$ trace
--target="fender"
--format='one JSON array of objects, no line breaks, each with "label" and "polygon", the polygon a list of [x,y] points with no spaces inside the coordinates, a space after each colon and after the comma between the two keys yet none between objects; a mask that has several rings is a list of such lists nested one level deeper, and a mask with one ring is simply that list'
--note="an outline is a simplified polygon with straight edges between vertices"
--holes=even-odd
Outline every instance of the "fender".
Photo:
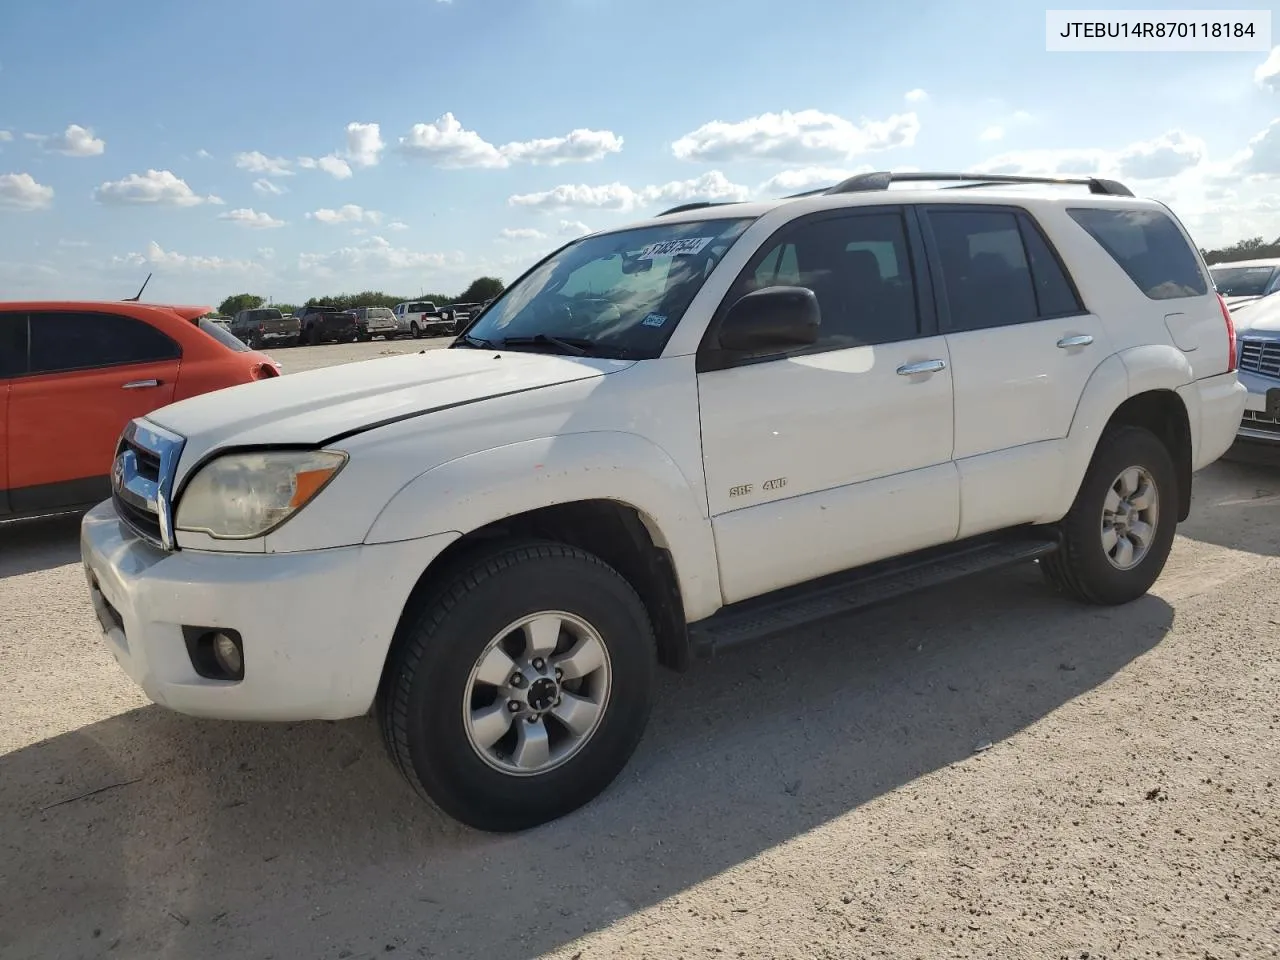
[{"label": "fender", "polygon": [[666,452],[640,435],[602,430],[522,441],[469,454],[428,469],[401,488],[379,513],[365,537],[365,543],[385,543],[447,532],[468,533],[495,521],[548,506],[592,499],[617,501],[638,510],[656,544],[669,550],[689,622],[708,616],[722,606],[715,548],[704,500]]},{"label": "fender", "polygon": [[[1130,397],[1150,391],[1163,390],[1175,392],[1191,380],[1191,367],[1184,354],[1173,346],[1154,344],[1130,348],[1111,355],[1096,368],[1086,383],[1062,447],[1063,457],[1062,484],[1041,520],[1048,522],[1059,520],[1069,511],[1085,475],[1102,432],[1118,408]],[[1191,421],[1192,437],[1196,435],[1196,423]]]}]

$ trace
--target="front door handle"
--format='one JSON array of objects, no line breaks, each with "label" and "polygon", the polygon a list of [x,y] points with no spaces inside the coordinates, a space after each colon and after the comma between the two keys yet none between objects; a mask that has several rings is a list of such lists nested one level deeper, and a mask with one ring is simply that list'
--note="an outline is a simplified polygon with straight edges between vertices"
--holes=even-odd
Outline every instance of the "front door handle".
[{"label": "front door handle", "polygon": [[160,386],[161,380],[154,379],[148,379],[131,381],[123,384],[122,389],[133,389],[152,388]]},{"label": "front door handle", "polygon": [[897,368],[897,374],[903,376],[910,376],[924,374],[930,374],[942,371],[946,368],[946,361],[939,359],[934,359],[905,364]]},{"label": "front door handle", "polygon": [[1090,335],[1075,335],[1061,338],[1057,342],[1057,347],[1066,349],[1066,348],[1086,346],[1092,344],[1094,338]]}]

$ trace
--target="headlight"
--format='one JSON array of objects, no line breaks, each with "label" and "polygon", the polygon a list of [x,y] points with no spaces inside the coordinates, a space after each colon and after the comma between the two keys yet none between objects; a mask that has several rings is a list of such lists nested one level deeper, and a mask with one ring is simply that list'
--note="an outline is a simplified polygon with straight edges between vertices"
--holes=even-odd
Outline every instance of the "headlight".
[{"label": "headlight", "polygon": [[264,451],[227,454],[207,463],[186,486],[177,507],[176,526],[179,531],[204,533],[216,539],[250,539],[262,536],[282,523],[312,500],[333,478],[347,462],[347,454],[335,451]]}]

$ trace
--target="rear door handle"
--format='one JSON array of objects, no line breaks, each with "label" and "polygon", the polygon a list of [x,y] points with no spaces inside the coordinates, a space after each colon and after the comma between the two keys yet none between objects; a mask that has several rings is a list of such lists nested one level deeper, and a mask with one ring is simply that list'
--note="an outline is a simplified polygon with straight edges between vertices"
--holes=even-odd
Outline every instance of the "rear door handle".
[{"label": "rear door handle", "polygon": [[1057,347],[1066,349],[1066,348],[1086,346],[1092,344],[1094,338],[1090,335],[1076,335],[1062,338],[1057,341]]},{"label": "rear door handle", "polygon": [[137,389],[158,387],[162,382],[157,379],[134,380],[123,384],[122,389]]},{"label": "rear door handle", "polygon": [[930,374],[942,371],[946,368],[946,361],[939,359],[934,359],[905,364],[897,368],[897,374],[903,376],[910,376],[924,374]]}]

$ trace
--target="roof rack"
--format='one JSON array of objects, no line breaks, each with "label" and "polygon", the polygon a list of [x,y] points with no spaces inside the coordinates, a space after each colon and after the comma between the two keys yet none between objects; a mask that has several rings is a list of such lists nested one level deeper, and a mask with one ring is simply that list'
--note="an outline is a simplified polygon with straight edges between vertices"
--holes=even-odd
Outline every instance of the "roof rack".
[{"label": "roof rack", "polygon": [[981,187],[1006,184],[1087,185],[1090,193],[1102,195],[1130,197],[1134,196],[1131,190],[1117,181],[1090,177],[1043,177],[995,174],[962,173],[914,172],[895,173],[888,171],[880,171],[856,175],[820,192],[827,194],[840,194],[857,192],[887,190],[892,183],[905,182],[934,182],[957,181],[957,186],[948,189]]},{"label": "roof rack", "polygon": [[728,205],[734,203],[733,201],[699,201],[684,204],[665,210],[655,215],[656,217],[660,217],[693,210],[722,205]]}]

